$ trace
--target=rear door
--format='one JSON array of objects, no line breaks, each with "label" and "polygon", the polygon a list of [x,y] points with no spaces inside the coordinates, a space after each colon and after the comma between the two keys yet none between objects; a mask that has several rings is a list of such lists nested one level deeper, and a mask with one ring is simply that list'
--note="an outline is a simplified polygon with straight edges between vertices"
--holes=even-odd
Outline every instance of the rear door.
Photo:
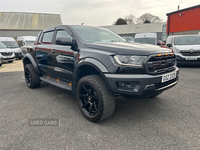
[{"label": "rear door", "polygon": [[51,66],[52,56],[51,57],[52,43],[55,29],[54,31],[53,29],[51,30],[43,31],[43,32],[39,40],[37,47],[35,49],[36,54],[36,58],[38,65],[39,69],[45,74],[55,76],[54,72],[54,68]]}]

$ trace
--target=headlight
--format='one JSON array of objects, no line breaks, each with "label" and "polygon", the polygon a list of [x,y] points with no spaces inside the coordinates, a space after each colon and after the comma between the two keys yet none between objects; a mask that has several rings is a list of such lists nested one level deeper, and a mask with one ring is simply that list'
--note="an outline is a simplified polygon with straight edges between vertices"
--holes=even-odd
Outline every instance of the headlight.
[{"label": "headlight", "polygon": [[174,47],[173,50],[175,53],[180,53],[180,50],[178,48]]},{"label": "headlight", "polygon": [[147,56],[131,56],[119,55],[115,55],[114,58],[116,62],[120,65],[125,66],[130,66],[138,68],[142,68],[142,63],[143,63]]}]

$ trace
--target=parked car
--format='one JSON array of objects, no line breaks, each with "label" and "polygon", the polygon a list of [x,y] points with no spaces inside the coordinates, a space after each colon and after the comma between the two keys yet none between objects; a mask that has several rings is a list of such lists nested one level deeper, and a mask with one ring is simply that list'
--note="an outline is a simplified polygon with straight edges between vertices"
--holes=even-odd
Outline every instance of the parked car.
[{"label": "parked car", "polygon": [[21,49],[22,56],[26,54],[26,53],[23,48],[22,50],[22,47],[26,45],[31,45],[35,43],[37,37],[33,36],[19,36],[21,37],[17,37],[17,43]]},{"label": "parked car", "polygon": [[175,35],[171,36],[168,36],[166,42],[166,46],[170,48],[174,51],[175,55],[176,55],[177,63],[184,63],[182,64],[191,63],[195,63],[199,64],[200,62],[200,35]]},{"label": "parked car", "polygon": [[0,57],[0,68],[2,65],[3,61],[3,57],[1,55]]},{"label": "parked car", "polygon": [[137,33],[136,35],[135,33],[134,42],[140,43],[144,43],[148,44],[157,45],[157,34],[155,33]]},{"label": "parked car", "polygon": [[37,37],[33,36],[19,36],[21,37],[17,37],[17,45],[18,43],[19,47],[23,47],[25,45],[34,44],[35,41]]},{"label": "parked car", "polygon": [[9,63],[13,62],[14,59],[15,61],[15,55],[13,51],[11,51],[13,50],[9,48],[8,49],[6,45],[1,42],[0,43],[0,58],[2,58],[1,61],[4,62],[9,62]]},{"label": "parked car", "polygon": [[31,46],[26,46],[27,52],[23,59],[25,80],[29,88],[36,88],[40,86],[41,81],[43,81],[72,92],[72,93],[76,98],[81,112],[86,119],[93,122],[98,122],[107,118],[113,114],[115,107],[115,95],[129,96],[134,97],[156,97],[164,91],[175,86],[178,82],[179,74],[179,70],[176,65],[176,61],[175,56],[171,49],[163,48],[152,45],[126,42],[123,38],[109,30],[104,28],[79,25],[61,25],[45,29],[39,34],[35,44]]},{"label": "parked car", "polygon": [[158,40],[157,43],[158,46],[165,46],[166,44],[166,43],[160,40]]},{"label": "parked car", "polygon": [[13,51],[15,55],[15,58],[21,59],[22,57],[21,49],[19,47],[17,43],[14,38],[10,37],[0,37],[0,42],[1,42]]},{"label": "parked car", "polygon": [[123,36],[123,38],[127,40],[129,42],[134,42],[134,38],[130,36]]}]

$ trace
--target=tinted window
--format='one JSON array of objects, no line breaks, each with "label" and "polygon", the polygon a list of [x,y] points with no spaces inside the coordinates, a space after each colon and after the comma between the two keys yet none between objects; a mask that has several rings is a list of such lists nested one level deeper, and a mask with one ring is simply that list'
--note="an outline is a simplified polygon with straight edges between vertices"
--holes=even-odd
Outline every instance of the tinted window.
[{"label": "tinted window", "polygon": [[74,26],[72,27],[78,35],[83,41],[90,42],[125,42],[125,39],[124,39],[118,35],[107,29],[95,27],[79,26]]},{"label": "tinted window", "polygon": [[51,43],[52,41],[54,31],[50,31],[52,32],[48,32],[44,33],[42,41],[44,43]]},{"label": "tinted window", "polygon": [[58,37],[71,37],[72,38],[66,31],[62,30],[58,30],[56,35],[56,39]]}]

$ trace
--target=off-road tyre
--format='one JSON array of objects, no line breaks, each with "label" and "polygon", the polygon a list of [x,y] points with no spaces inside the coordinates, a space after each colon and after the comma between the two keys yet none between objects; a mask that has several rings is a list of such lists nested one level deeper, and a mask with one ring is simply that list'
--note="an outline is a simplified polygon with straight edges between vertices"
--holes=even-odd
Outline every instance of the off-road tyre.
[{"label": "off-road tyre", "polygon": [[76,98],[78,102],[79,107],[82,114],[87,120],[94,122],[99,122],[109,117],[113,114],[115,107],[115,98],[113,93],[111,93],[102,77],[99,75],[89,75],[80,79],[77,85],[76,92]]},{"label": "off-road tyre", "polygon": [[35,72],[33,67],[32,64],[26,64],[25,67],[24,72],[25,80],[27,84],[28,87],[31,88],[36,88],[40,86],[41,81],[39,77],[40,77],[39,74],[38,74]]}]

